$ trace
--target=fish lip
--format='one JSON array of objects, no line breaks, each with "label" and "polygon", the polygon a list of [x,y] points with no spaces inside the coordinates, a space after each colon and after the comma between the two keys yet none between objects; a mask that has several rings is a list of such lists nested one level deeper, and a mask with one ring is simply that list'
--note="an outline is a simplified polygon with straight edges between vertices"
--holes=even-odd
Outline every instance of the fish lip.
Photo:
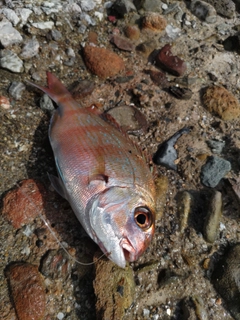
[{"label": "fish lip", "polygon": [[137,257],[136,251],[133,245],[129,239],[130,238],[122,238],[119,244],[123,251],[124,256],[127,261],[132,262],[136,260],[138,256]]}]

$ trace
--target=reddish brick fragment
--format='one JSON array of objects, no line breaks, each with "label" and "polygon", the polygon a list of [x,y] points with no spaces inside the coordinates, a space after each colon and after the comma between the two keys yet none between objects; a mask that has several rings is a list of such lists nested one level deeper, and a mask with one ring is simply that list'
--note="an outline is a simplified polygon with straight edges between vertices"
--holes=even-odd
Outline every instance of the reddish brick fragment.
[{"label": "reddish brick fragment", "polygon": [[24,225],[31,222],[33,219],[41,213],[43,213],[44,205],[43,196],[45,193],[44,187],[40,183],[30,179],[27,180],[23,180],[17,188],[12,190],[7,193],[3,200],[3,210],[2,212],[5,216],[8,221],[12,224],[14,228],[19,229]]},{"label": "reddish brick fragment", "polygon": [[38,271],[38,267],[27,263],[16,263],[7,267],[6,275],[8,279],[11,295],[14,305],[15,311],[19,320],[40,320],[44,319],[45,307],[46,309],[46,303],[44,283],[43,279],[41,275]]},{"label": "reddish brick fragment", "polygon": [[157,56],[156,57],[156,65],[177,76],[182,76],[185,72],[187,68],[186,64],[182,59],[177,56],[174,56],[171,51],[171,46],[170,44],[166,44],[159,52]]},{"label": "reddish brick fragment", "polygon": [[133,43],[129,40],[119,35],[115,34],[114,34],[111,40],[111,42],[115,44],[116,46],[117,47],[122,50],[129,51],[133,51],[135,47]]}]

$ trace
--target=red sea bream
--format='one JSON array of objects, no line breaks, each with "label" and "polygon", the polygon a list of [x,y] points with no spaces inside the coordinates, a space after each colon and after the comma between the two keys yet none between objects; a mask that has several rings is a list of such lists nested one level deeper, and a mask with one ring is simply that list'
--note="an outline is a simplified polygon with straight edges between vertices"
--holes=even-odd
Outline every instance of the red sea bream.
[{"label": "red sea bream", "polygon": [[119,266],[124,268],[127,261],[135,261],[147,248],[153,236],[155,223],[155,188],[153,178],[143,154],[135,144],[122,132],[105,120],[95,108],[83,108],[74,100],[69,92],[57,78],[50,73],[47,73],[48,83],[48,88],[37,85],[35,86],[45,92],[57,103],[58,107],[53,115],[49,129],[49,136],[54,155],[59,177],[50,176],[52,183],[57,191],[68,200],[78,219],[88,234],[108,257]]}]

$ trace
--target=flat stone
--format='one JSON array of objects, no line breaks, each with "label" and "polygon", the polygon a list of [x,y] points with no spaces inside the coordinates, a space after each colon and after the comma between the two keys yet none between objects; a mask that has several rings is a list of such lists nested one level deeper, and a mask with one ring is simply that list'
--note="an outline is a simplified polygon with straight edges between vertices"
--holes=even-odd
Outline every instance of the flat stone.
[{"label": "flat stone", "polygon": [[9,284],[11,297],[14,303],[15,311],[19,320],[43,320],[45,312],[46,304],[45,290],[43,277],[41,275],[38,271],[38,267],[34,265],[27,263],[18,262],[10,265],[7,268],[6,274]]},{"label": "flat stone", "polygon": [[40,22],[32,23],[32,26],[38,29],[44,30],[47,29],[52,29],[54,25],[54,22],[52,21],[46,21],[44,22]]},{"label": "flat stone", "polygon": [[212,275],[212,281],[214,286],[219,294],[221,295],[225,302],[228,309],[232,315],[235,320],[240,320],[240,303],[239,305],[240,297],[240,243],[238,243],[233,246],[229,248],[223,257],[221,261],[218,262],[214,271]]},{"label": "flat stone", "polygon": [[20,33],[14,28],[13,29],[12,23],[7,20],[4,20],[0,21],[0,42],[3,47],[7,47],[13,44],[17,44],[22,42],[23,39]]},{"label": "flat stone", "polygon": [[20,55],[22,59],[29,59],[37,55],[39,50],[40,45],[39,44],[38,40],[33,38],[25,42],[24,46]]},{"label": "flat stone", "polygon": [[18,57],[16,53],[12,52],[13,51],[6,49],[2,49],[4,50],[0,50],[0,67],[8,70],[15,73],[22,73],[24,69],[23,66],[23,61]]},{"label": "flat stone", "polygon": [[228,121],[229,120],[233,120],[240,117],[240,106],[239,101],[238,101],[233,94],[223,87],[217,86],[211,86],[206,89],[204,96],[203,94],[203,102],[206,108],[212,113],[216,114],[221,118],[224,120]]},{"label": "flat stone", "polygon": [[231,169],[231,163],[228,161],[224,159],[220,158],[216,156],[211,156],[207,158],[207,162],[202,166],[201,171],[201,181],[203,185],[213,188],[217,186],[220,181]]},{"label": "flat stone", "polygon": [[[89,45],[86,45],[84,49],[84,56],[86,65],[89,70],[94,74],[104,79],[108,77],[111,77],[119,73],[123,70],[125,66],[123,60],[118,55],[111,51],[107,49],[98,47],[94,47]],[[107,61],[108,63],[105,62]]]},{"label": "flat stone", "polygon": [[187,68],[186,64],[182,59],[177,56],[174,56],[171,51],[171,46],[170,44],[166,44],[159,52],[157,56],[156,57],[156,65],[177,76],[182,76],[185,72]]},{"label": "flat stone", "polygon": [[147,29],[155,32],[159,32],[164,31],[167,25],[167,22],[165,18],[159,14],[154,12],[149,12],[143,17],[142,22],[142,29]]},{"label": "flat stone", "polygon": [[43,186],[39,183],[31,179],[27,179],[29,180],[24,180],[20,183],[18,187],[8,192],[3,199],[3,208],[2,213],[15,229],[19,229],[24,225],[30,222],[41,213],[42,214],[44,210],[43,196],[45,193]]},{"label": "flat stone", "polygon": [[192,13],[200,19],[200,20],[205,21],[208,23],[215,23],[217,19],[217,14],[215,9],[211,4],[204,2],[206,1],[193,0],[190,5],[190,9]]},{"label": "flat stone", "polygon": [[135,47],[133,43],[128,39],[116,34],[111,38],[111,42],[115,44],[116,46],[117,47],[122,50],[127,51],[134,51]]}]

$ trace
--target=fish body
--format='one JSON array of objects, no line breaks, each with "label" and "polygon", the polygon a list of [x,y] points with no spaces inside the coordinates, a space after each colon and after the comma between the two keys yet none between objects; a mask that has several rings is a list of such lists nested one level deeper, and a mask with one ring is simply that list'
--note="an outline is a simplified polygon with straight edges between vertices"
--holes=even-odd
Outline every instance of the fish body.
[{"label": "fish body", "polygon": [[83,108],[74,100],[69,92],[57,78],[50,73],[47,73],[48,81],[48,89],[38,85],[34,85],[46,93],[57,103],[58,107],[53,115],[49,129],[49,138],[53,150],[59,177],[49,177],[55,188],[62,196],[68,200],[78,219],[88,234],[99,246],[104,253],[114,262],[121,267],[125,267],[126,261],[135,261],[142,254],[149,244],[153,236],[155,223],[155,190],[154,181],[143,155],[130,139],[122,132],[101,117],[95,108]]}]

